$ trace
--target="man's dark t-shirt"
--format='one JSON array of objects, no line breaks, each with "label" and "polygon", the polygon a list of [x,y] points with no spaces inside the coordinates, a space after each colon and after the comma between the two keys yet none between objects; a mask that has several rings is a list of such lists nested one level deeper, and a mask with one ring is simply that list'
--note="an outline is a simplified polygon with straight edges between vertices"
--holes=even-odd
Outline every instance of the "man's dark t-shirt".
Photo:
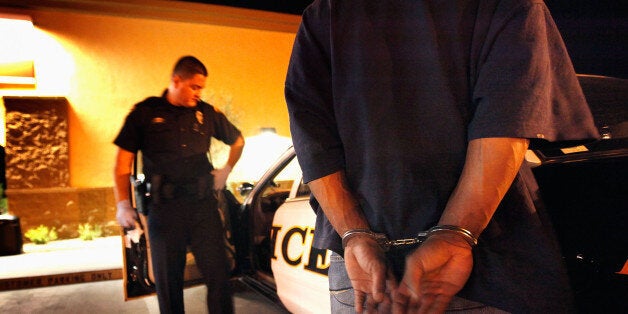
[{"label": "man's dark t-shirt", "polygon": [[[532,147],[554,142],[573,141],[597,138],[598,134],[561,38],[544,3],[530,0],[480,1],[329,1],[316,1],[305,12],[293,49],[285,90],[295,148],[307,182],[341,170],[345,171],[350,187],[356,195],[372,229],[384,233],[391,239],[410,238],[436,224],[461,174],[469,141],[477,138],[500,137],[530,138]],[[569,307],[569,290],[555,243],[537,213],[534,185],[528,166],[524,165],[474,250],[474,271],[460,296],[513,312],[566,312]],[[314,200],[317,217],[315,243],[318,247],[341,251],[339,237]]]}]

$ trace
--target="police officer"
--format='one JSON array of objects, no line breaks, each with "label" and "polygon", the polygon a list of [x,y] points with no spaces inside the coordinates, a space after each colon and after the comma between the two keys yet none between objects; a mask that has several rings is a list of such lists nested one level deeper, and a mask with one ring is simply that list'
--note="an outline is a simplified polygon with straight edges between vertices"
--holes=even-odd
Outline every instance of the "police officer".
[{"label": "police officer", "polygon": [[[200,99],[200,94],[206,83],[207,71],[202,62],[190,55],[179,59],[174,68],[168,88],[161,97],[150,97],[134,106],[114,142],[118,149],[114,174],[118,221],[122,227],[134,227],[137,216],[131,206],[129,193],[131,168],[137,151],[142,151],[143,171],[150,186],[151,197],[148,203],[148,229],[150,237],[152,262],[157,294],[161,313],[184,313],[183,282],[187,246],[189,245],[208,290],[207,303],[209,313],[233,313],[233,302],[228,280],[229,276],[223,239],[224,231],[217,207],[215,191],[224,189],[228,175],[240,157],[244,146],[244,140],[240,132],[222,113]],[[223,168],[214,169],[207,156],[210,146],[211,137],[217,138],[230,146],[228,161]]]}]

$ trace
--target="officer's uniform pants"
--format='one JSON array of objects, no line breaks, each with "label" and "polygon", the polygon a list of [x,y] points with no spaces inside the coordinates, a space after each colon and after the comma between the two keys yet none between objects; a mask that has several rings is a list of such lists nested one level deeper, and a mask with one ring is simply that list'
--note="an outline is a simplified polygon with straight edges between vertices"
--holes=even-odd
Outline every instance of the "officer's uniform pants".
[{"label": "officer's uniform pants", "polygon": [[233,303],[229,279],[229,274],[225,251],[223,226],[217,210],[217,202],[213,195],[200,200],[194,194],[170,199],[161,199],[159,204],[152,204],[148,217],[148,226],[150,238],[151,254],[157,294],[161,313],[184,313],[183,290],[183,278],[186,259],[186,246],[190,245],[193,254],[197,265],[204,278],[207,289],[207,305],[210,314],[233,313]]}]

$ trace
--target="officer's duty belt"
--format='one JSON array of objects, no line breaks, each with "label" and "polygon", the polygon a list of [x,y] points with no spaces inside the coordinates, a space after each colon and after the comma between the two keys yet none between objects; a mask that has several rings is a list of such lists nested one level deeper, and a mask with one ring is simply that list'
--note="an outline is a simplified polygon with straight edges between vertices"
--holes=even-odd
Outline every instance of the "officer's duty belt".
[{"label": "officer's duty belt", "polygon": [[212,177],[211,175],[202,176],[186,181],[177,180],[177,182],[169,181],[165,176],[159,175],[151,175],[151,195],[153,202],[157,204],[162,200],[169,200],[184,197],[196,196],[199,199],[203,199],[209,195],[209,189]]}]

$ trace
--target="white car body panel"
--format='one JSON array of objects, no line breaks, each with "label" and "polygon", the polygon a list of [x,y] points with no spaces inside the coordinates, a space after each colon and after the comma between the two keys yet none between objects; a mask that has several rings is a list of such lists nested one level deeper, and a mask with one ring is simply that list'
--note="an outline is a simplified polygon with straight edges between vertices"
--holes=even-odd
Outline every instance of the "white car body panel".
[{"label": "white car body panel", "polygon": [[330,251],[323,251],[322,255],[312,251],[312,246],[315,216],[310,206],[307,198],[302,197],[297,199],[288,199],[276,212],[273,221],[273,229],[276,234],[273,256],[271,260],[271,265],[275,280],[278,295],[285,307],[292,313],[330,313],[330,304],[327,275],[309,269],[326,270],[329,265]]}]

